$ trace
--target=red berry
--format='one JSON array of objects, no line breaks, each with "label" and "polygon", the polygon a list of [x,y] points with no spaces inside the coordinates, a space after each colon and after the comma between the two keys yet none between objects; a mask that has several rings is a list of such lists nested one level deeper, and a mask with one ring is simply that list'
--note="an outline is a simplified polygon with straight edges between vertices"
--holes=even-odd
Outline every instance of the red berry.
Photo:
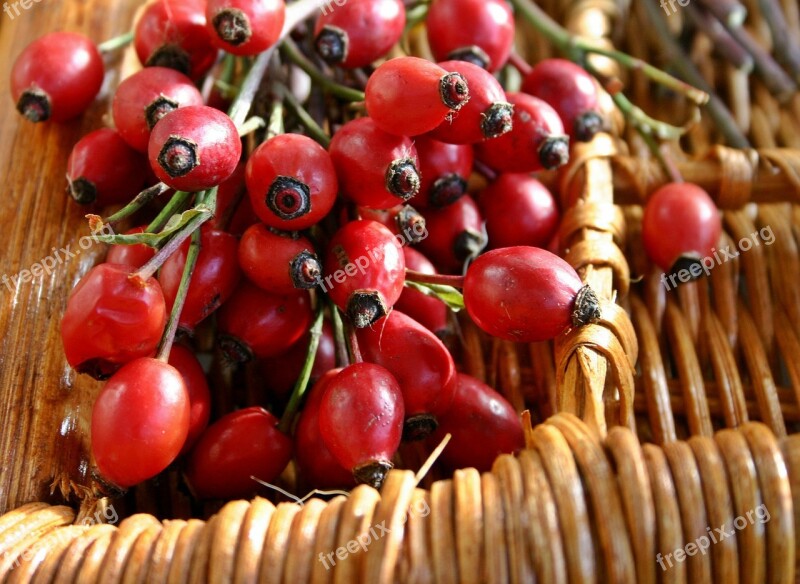
[{"label": "red berry", "polygon": [[460,73],[466,79],[470,89],[470,100],[451,119],[442,123],[429,134],[432,138],[445,142],[456,144],[471,144],[498,137],[512,130],[513,107],[508,101],[501,85],[488,71],[467,61],[452,60],[438,63],[444,69]]},{"label": "red berry", "polygon": [[495,139],[476,144],[475,151],[477,158],[499,172],[531,172],[543,169],[554,169],[566,163],[569,157],[569,138],[565,135],[562,122],[555,110],[544,101],[523,93],[508,93],[507,98],[514,107],[513,130]]},{"label": "red berry", "polygon": [[328,148],[334,165],[342,194],[359,205],[377,209],[391,208],[413,197],[420,188],[417,153],[410,138],[385,133],[369,118],[359,118],[344,124],[334,135]]},{"label": "red berry", "polygon": [[388,370],[378,365],[367,363],[356,363],[345,368],[329,382],[320,404],[319,424],[323,442],[337,461],[344,467],[352,471],[356,481],[379,488],[392,465],[391,460],[400,444],[404,414],[402,394],[397,381]]},{"label": "red berry", "polygon": [[285,468],[291,458],[292,444],[290,438],[277,429],[278,420],[270,413],[261,407],[249,407],[228,414],[216,421],[203,433],[189,456],[185,477],[193,494],[200,499],[212,498],[229,499],[251,497],[261,488],[251,477],[267,482],[273,482]]},{"label": "red berry", "polygon": [[143,186],[148,173],[147,160],[143,155],[130,147],[114,129],[103,128],[88,133],[75,144],[67,162],[67,173],[68,189],[73,199],[78,203],[84,205],[94,203],[104,206],[126,202],[135,196]]},{"label": "red berry", "polygon": [[214,216],[209,222],[213,227],[227,231],[237,236],[241,236],[248,227],[260,221],[253,210],[247,193],[245,181],[245,162],[240,161],[232,175],[219,185],[216,201],[216,211]]},{"label": "red berry", "polygon": [[415,145],[420,162],[421,182],[420,190],[413,200],[415,207],[422,209],[428,207],[443,207],[452,203],[467,192],[467,183],[472,172],[473,160],[473,149],[471,145],[448,144],[425,136],[415,137]]},{"label": "red berry", "polygon": [[261,220],[268,226],[283,230],[300,230],[308,228],[320,221],[331,209],[335,201],[338,188],[336,173],[331,157],[325,149],[308,137],[298,134],[284,134],[273,137],[262,144],[251,155],[246,167],[246,182],[253,208]]},{"label": "red berry", "polygon": [[314,247],[308,239],[298,234],[274,232],[262,224],[256,224],[248,228],[241,238],[238,249],[239,264],[248,279],[264,290],[278,294],[294,293],[298,288],[303,289],[314,288],[321,277],[321,266],[314,251]]},{"label": "red berry", "polygon": [[70,294],[61,323],[61,335],[67,360],[76,371],[101,379],[109,376],[123,364],[140,357],[150,356],[154,353],[162,334],[167,314],[163,294],[158,282],[153,277],[144,282],[137,277],[130,277],[136,268],[129,266],[104,263],[96,266],[84,276]]},{"label": "red berry", "polygon": [[492,72],[499,70],[506,62],[513,44],[515,30],[513,16],[509,4],[504,0],[435,0],[431,5],[426,21],[428,40],[436,60],[457,59],[469,61]]},{"label": "red berry", "polygon": [[434,129],[453,113],[459,110],[469,99],[470,95],[467,81],[461,74],[448,71],[432,62],[416,57],[398,57],[385,62],[378,67],[370,77],[365,89],[367,111],[378,127],[387,132],[402,136],[410,136],[422,134]]},{"label": "red berry", "polygon": [[522,91],[545,101],[556,110],[570,138],[582,141],[589,141],[602,127],[603,121],[598,111],[599,106],[597,87],[592,77],[583,69],[577,65],[564,59],[550,58],[537,63],[523,81]]},{"label": "red berry", "polygon": [[172,366],[153,358],[139,358],[127,364],[117,371],[105,385],[94,403],[91,425],[91,449],[101,477],[118,487],[127,488],[152,477],[163,471],[178,455],[186,440],[190,418],[189,397],[181,374]]},{"label": "red berry", "polygon": [[722,229],[720,215],[714,202],[706,192],[698,186],[690,183],[668,183],[656,190],[650,197],[645,205],[642,223],[642,239],[648,256],[663,270],[667,271],[672,269],[681,256],[690,256],[697,260],[712,254],[714,247],[719,241]]},{"label": "red berry", "polygon": [[434,334],[413,319],[394,309],[388,316],[375,325],[358,331],[358,343],[365,360],[385,367],[395,378],[401,387],[406,419],[404,424],[403,439],[410,441],[423,439],[436,428],[438,417],[446,412],[452,402],[455,391],[456,371],[453,359],[445,346]]},{"label": "red berry", "polygon": [[[447,330],[447,308],[445,304],[436,298],[426,295],[420,291],[405,286],[402,293],[394,308],[406,314],[427,328],[441,339]],[[436,270],[433,265],[422,253],[411,247],[405,246],[403,250],[407,269],[427,274],[435,274]]]},{"label": "red berry", "polygon": [[267,357],[277,355],[285,351],[302,336],[309,327],[312,319],[309,297],[307,292],[301,291],[286,295],[279,295],[266,292],[246,281],[243,281],[228,302],[221,309],[217,319],[220,345],[228,358],[235,362],[244,362],[256,357]]},{"label": "red berry", "polygon": [[482,213],[485,218],[490,247],[495,248],[518,246],[529,246],[546,248],[559,226],[559,212],[557,204],[549,190],[538,180],[527,174],[517,174],[507,173],[501,175],[480,193],[479,202]]},{"label": "red berry", "polygon": [[319,415],[322,399],[330,383],[343,369],[332,369],[325,373],[309,391],[308,397],[304,405],[294,433],[294,450],[299,472],[312,487],[321,489],[340,488],[350,488],[356,485],[352,472],[341,465],[333,456],[325,445],[319,422]]},{"label": "red berry", "polygon": [[189,401],[189,420],[187,437],[181,449],[181,454],[188,452],[208,425],[211,411],[211,395],[206,377],[201,365],[193,351],[180,345],[172,345],[168,359],[168,363],[176,369],[181,375],[185,384]]},{"label": "red berry", "polygon": [[151,167],[158,178],[173,189],[188,191],[201,191],[217,186],[233,173],[241,156],[241,143],[235,126],[226,114],[207,106],[187,106],[168,113],[154,127],[149,140],[148,153]]},{"label": "red berry", "polygon": [[173,69],[162,67],[146,67],[121,82],[114,95],[112,106],[114,124],[121,137],[132,147],[141,152],[147,152],[151,130],[164,115],[178,108],[191,105],[203,105],[202,95],[187,76]]},{"label": "red berry", "polygon": [[441,417],[439,426],[427,442],[432,446],[438,445],[448,433],[452,435],[452,439],[442,453],[440,460],[449,468],[456,469],[470,467],[475,468],[480,472],[489,472],[495,459],[501,454],[513,454],[524,447],[524,436],[520,418],[511,405],[504,397],[477,379],[460,373],[457,376],[457,387],[455,397],[449,411]]},{"label": "red berry", "polygon": [[334,236],[329,245],[324,264],[326,276],[320,285],[338,307],[347,314],[356,327],[363,328],[385,316],[400,296],[405,280],[405,264],[401,246],[387,228],[375,221],[359,220],[344,225]]},{"label": "red berry", "polygon": [[[155,254],[155,249],[145,244],[135,244],[131,245],[115,244],[109,247],[106,257],[106,263],[113,264],[122,264],[139,268],[145,265]],[[143,233],[145,228],[143,225],[129,230],[124,233],[130,235]]]},{"label": "red berry", "polygon": [[285,18],[285,0],[207,0],[206,15],[211,32],[212,43],[218,48],[232,54],[244,56],[254,56],[262,52],[276,43],[283,27]]},{"label": "red berry", "polygon": [[561,258],[543,249],[519,246],[489,251],[478,258],[470,265],[465,278],[463,292],[466,309],[475,323],[486,332],[499,338],[519,342],[533,342],[552,339],[572,324],[578,326],[599,317],[597,298],[588,286],[584,286],[574,269]]},{"label": "red berry", "polygon": [[363,207],[358,207],[357,212],[360,218],[379,222],[386,227],[404,244],[418,243],[428,235],[424,217],[413,207],[409,205],[398,205],[389,209],[380,210]]},{"label": "red berry", "polygon": [[447,272],[461,272],[466,261],[476,256],[486,244],[486,238],[483,233],[483,220],[477,205],[469,195],[465,195],[452,204],[440,209],[425,209],[424,215],[429,236],[419,243],[420,250],[441,269]]},{"label": "red berry", "polygon": [[343,4],[329,10],[323,5],[322,14],[317,20],[314,31],[316,52],[329,64],[347,68],[357,68],[366,66],[387,53],[401,38],[406,22],[406,12],[402,0],[349,0]]},{"label": "red berry", "polygon": [[217,51],[212,42],[211,34],[206,25],[205,8],[205,0],[156,0],[146,6],[136,25],[134,43],[139,60],[146,66],[160,66],[174,69],[198,81],[211,67],[215,62]]},{"label": "red berry", "polygon": [[10,85],[12,97],[19,112],[33,123],[49,120],[60,122],[74,118],[87,109],[98,93],[103,82],[104,72],[102,57],[92,41],[80,34],[64,32],[53,32],[30,43],[17,58],[12,67]]}]

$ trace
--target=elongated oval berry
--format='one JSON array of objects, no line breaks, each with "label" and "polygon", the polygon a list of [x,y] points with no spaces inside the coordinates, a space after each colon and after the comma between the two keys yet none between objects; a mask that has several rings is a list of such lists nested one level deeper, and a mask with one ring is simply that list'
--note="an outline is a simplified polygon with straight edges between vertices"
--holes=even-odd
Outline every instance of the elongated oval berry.
[{"label": "elongated oval berry", "polygon": [[469,315],[480,328],[496,337],[517,342],[533,342],[552,339],[569,326],[581,326],[600,316],[597,298],[591,288],[584,286],[574,269],[561,258],[543,249],[519,246],[489,251],[476,259],[469,267],[464,282],[464,302]]},{"label": "elongated oval berry", "polygon": [[316,52],[329,64],[349,69],[363,67],[383,56],[400,40],[406,23],[406,12],[402,0],[349,0],[341,5],[321,7],[322,14],[317,20],[314,30]]},{"label": "elongated oval berry", "polygon": [[[439,337],[443,338],[447,331],[447,316],[448,310],[446,305],[438,299],[427,295],[420,291],[405,286],[402,293],[395,305],[395,309],[400,311],[417,321]],[[435,266],[421,253],[412,247],[404,246],[403,250],[406,268],[425,274],[436,274]]]},{"label": "elongated oval berry", "polygon": [[498,248],[516,246],[528,246],[546,248],[559,227],[559,212],[557,204],[552,194],[542,183],[528,174],[505,173],[501,175],[479,194],[479,206],[485,219],[490,248]]},{"label": "elongated oval berry", "polygon": [[428,40],[436,60],[456,59],[468,61],[494,72],[500,69],[508,59],[513,43],[515,30],[513,16],[508,2],[504,0],[435,0],[431,5],[426,21]]},{"label": "elongated oval berry", "polygon": [[325,276],[320,285],[333,301],[351,320],[358,329],[368,326],[387,314],[402,292],[405,279],[405,263],[401,245],[388,229],[375,221],[359,220],[348,223],[340,228],[330,242],[324,263]]},{"label": "elongated oval berry", "polygon": [[420,242],[419,249],[442,270],[449,273],[461,273],[465,262],[474,257],[484,248],[487,242],[483,230],[483,219],[476,203],[469,195],[464,195],[453,203],[440,209],[425,209],[424,215],[429,236]]},{"label": "elongated oval berry", "polygon": [[177,457],[187,438],[190,415],[189,396],[183,379],[178,370],[168,364],[153,358],[139,358],[125,365],[111,377],[100,392],[93,406],[91,426],[91,449],[101,478],[118,488],[127,488],[152,477],[163,471]]},{"label": "elongated oval berry", "polygon": [[31,122],[51,121],[60,122],[74,118],[87,109],[100,90],[104,75],[103,60],[94,43],[81,34],[65,32],[53,32],[30,43],[15,60],[11,70],[10,90],[17,110]]},{"label": "elongated oval berry", "polygon": [[497,138],[479,143],[475,145],[475,153],[477,158],[499,172],[532,172],[543,169],[553,169],[566,164],[569,158],[569,137],[565,134],[562,122],[556,111],[546,102],[523,93],[507,93],[508,101],[514,106],[513,129]]},{"label": "elongated oval berry", "polygon": [[450,72],[427,60],[415,57],[398,57],[385,62],[372,73],[365,89],[367,113],[383,131],[402,136],[410,136],[422,134],[432,130],[468,102],[470,96],[468,82],[460,73]]},{"label": "elongated oval berry", "polygon": [[261,487],[251,476],[266,482],[274,482],[291,459],[292,445],[290,438],[277,429],[278,420],[268,411],[260,407],[249,407],[225,415],[215,422],[202,434],[189,456],[185,476],[191,491],[197,498],[204,499],[212,498],[223,499],[248,498],[261,491]]},{"label": "elongated oval berry", "polygon": [[359,205],[376,209],[391,208],[411,198],[420,190],[417,153],[411,140],[407,137],[394,135],[383,131],[369,118],[358,118],[343,125],[334,135],[329,146],[329,152],[335,168],[342,194]]},{"label": "elongated oval berry", "polygon": [[602,128],[603,120],[598,111],[599,106],[597,86],[593,78],[581,67],[564,59],[551,58],[542,60],[535,64],[523,81],[522,91],[545,101],[555,109],[562,121],[569,136],[579,141],[589,141]]},{"label": "elongated oval berry", "polygon": [[454,202],[467,192],[467,184],[472,171],[474,157],[472,146],[467,144],[449,144],[424,136],[415,137],[415,145],[420,161],[420,169],[422,177],[420,190],[413,200],[415,207],[421,209],[428,207],[443,207]]},{"label": "elongated oval berry", "polygon": [[343,369],[337,368],[330,370],[321,377],[309,391],[308,397],[304,405],[294,433],[294,451],[299,472],[309,485],[319,489],[342,488],[350,488],[356,485],[352,472],[340,464],[328,449],[323,438],[319,422],[319,414],[322,401],[329,384]]},{"label": "elongated oval berry", "polygon": [[247,281],[243,281],[227,303],[222,306],[217,319],[219,336],[218,341],[225,355],[233,362],[246,362],[255,357],[267,357],[277,355],[285,351],[299,339],[309,327],[312,319],[309,296],[305,290],[285,295],[272,294],[261,289]]},{"label": "elongated oval berry", "polygon": [[172,345],[168,359],[168,363],[180,373],[186,386],[189,403],[189,419],[187,437],[181,449],[181,454],[188,452],[208,425],[211,412],[211,395],[205,373],[194,352],[186,347],[179,345]]},{"label": "elongated oval berry", "polygon": [[428,134],[436,140],[454,144],[474,144],[484,140],[496,138],[510,131],[513,126],[513,107],[507,100],[505,92],[497,79],[484,69],[467,61],[451,60],[438,63],[444,69],[460,73],[466,79],[470,89],[470,99],[459,111]]},{"label": "elongated oval berry", "polygon": [[314,251],[314,247],[308,239],[298,234],[274,232],[259,223],[248,228],[241,238],[238,249],[239,264],[247,278],[261,288],[272,293],[283,294],[292,293],[299,289],[307,289],[315,287],[320,279],[322,270],[321,265]]},{"label": "elongated oval berry", "polygon": [[83,205],[95,203],[102,206],[127,202],[137,194],[143,186],[148,175],[147,160],[143,155],[130,147],[114,129],[102,128],[84,135],[74,146],[67,162],[67,171],[68,191],[76,202]]},{"label": "elongated oval berry", "polygon": [[410,317],[394,309],[388,316],[373,326],[358,330],[358,342],[365,360],[385,367],[395,378],[401,387],[406,418],[404,424],[403,439],[408,441],[419,440],[429,435],[438,425],[438,417],[446,413],[452,403],[456,385],[456,371],[453,359],[446,347],[434,334]]},{"label": "elongated oval berry", "polygon": [[255,56],[275,44],[279,37],[285,21],[285,0],[207,0],[206,16],[211,32],[211,40],[216,47],[234,55],[247,56]]},{"label": "elongated oval berry", "polygon": [[261,220],[268,226],[287,231],[305,229],[319,222],[333,208],[338,188],[336,170],[328,152],[313,140],[300,134],[282,134],[269,139],[258,147],[249,158],[246,168],[246,181],[252,207]]},{"label": "elongated oval berry", "polygon": [[449,469],[475,468],[480,472],[489,472],[495,459],[502,454],[513,454],[524,447],[524,435],[519,415],[502,395],[474,377],[459,373],[457,377],[457,388],[453,402],[447,413],[441,416],[439,426],[427,442],[431,447],[438,446],[448,433],[452,435],[452,439],[442,452],[441,460]]},{"label": "elongated oval berry", "polygon": [[187,106],[168,113],[154,127],[149,138],[148,153],[151,167],[158,178],[172,188],[191,192],[205,190],[219,185],[233,173],[241,157],[241,142],[233,122],[226,114],[208,106]]},{"label": "elongated oval berry", "polygon": [[131,275],[137,268],[130,266],[104,263],[94,267],[80,281],[70,294],[61,323],[61,335],[67,361],[77,371],[99,379],[107,378],[123,364],[138,358],[153,355],[163,332],[167,315],[164,297],[159,283],[153,278],[144,281]]},{"label": "elongated oval berry", "polygon": [[147,67],[135,73],[121,82],[116,90],[112,104],[112,112],[115,126],[121,137],[132,147],[141,152],[147,152],[151,130],[162,117],[173,110],[190,105],[203,105],[202,95],[187,76],[173,69],[162,67]]},{"label": "elongated oval berry", "polygon": [[394,466],[391,462],[401,440],[404,412],[402,393],[397,381],[388,370],[378,365],[367,363],[356,363],[345,368],[329,382],[320,406],[319,423],[323,441],[331,453],[340,464],[352,472],[357,482],[369,484],[375,488],[380,488],[387,472]]}]

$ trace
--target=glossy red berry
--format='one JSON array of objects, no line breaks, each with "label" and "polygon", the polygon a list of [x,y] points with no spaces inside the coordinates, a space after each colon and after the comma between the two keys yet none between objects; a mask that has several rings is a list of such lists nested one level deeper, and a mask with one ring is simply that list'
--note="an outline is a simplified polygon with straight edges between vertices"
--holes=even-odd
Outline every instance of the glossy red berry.
[{"label": "glossy red berry", "polygon": [[402,136],[410,136],[423,134],[435,128],[468,102],[470,94],[467,80],[458,72],[450,72],[427,60],[415,57],[398,57],[382,63],[371,75],[365,89],[367,111],[378,127],[387,132]]},{"label": "glossy red berry", "polygon": [[159,66],[175,69],[195,80],[199,80],[212,66],[216,58],[217,51],[212,43],[211,34],[206,25],[205,8],[206,0],[156,0],[146,6],[135,27],[134,46],[140,61],[146,66]]},{"label": "glossy red berry", "polygon": [[504,0],[435,0],[431,5],[426,21],[428,41],[437,60],[455,59],[466,60],[493,72],[499,70],[506,62],[513,44],[515,28],[513,16],[509,3]]},{"label": "glossy red berry", "polygon": [[148,154],[152,170],[160,180],[176,190],[193,191],[205,190],[219,185],[233,173],[241,157],[241,142],[233,122],[226,114],[207,106],[187,106],[168,113],[154,126],[149,139]]},{"label": "glossy red berry", "polygon": [[187,437],[181,449],[181,454],[188,452],[208,425],[211,412],[211,395],[206,377],[201,365],[193,351],[181,345],[172,345],[168,359],[168,363],[180,373],[186,386],[189,403],[189,419]]},{"label": "glossy red berry", "polygon": [[276,232],[261,224],[256,224],[247,229],[240,240],[238,251],[239,264],[246,277],[261,288],[272,293],[283,294],[293,293],[298,289],[308,289],[316,286],[321,276],[322,269],[311,242],[306,238],[296,233]]},{"label": "glossy red berry", "polygon": [[[109,247],[106,257],[106,263],[113,264],[122,264],[139,268],[145,265],[155,254],[155,249],[145,244],[134,244],[130,245],[114,244]],[[131,235],[143,233],[145,228],[143,225],[129,230],[124,233],[127,235]]]},{"label": "glossy red berry", "polygon": [[402,393],[397,381],[388,370],[378,365],[367,363],[356,363],[345,368],[330,381],[320,403],[319,422],[323,442],[337,461],[344,467],[351,470],[357,482],[379,488],[392,465],[391,461],[401,441],[404,413]]},{"label": "glossy red berry", "polygon": [[528,174],[505,173],[501,175],[481,192],[479,198],[479,205],[486,224],[490,247],[495,248],[518,246],[529,246],[546,248],[559,226],[559,211],[556,201],[548,189],[540,182]]},{"label": "glossy red berry", "polygon": [[580,141],[589,141],[602,127],[603,121],[598,111],[599,106],[597,86],[593,78],[581,67],[565,59],[552,58],[539,61],[526,76],[523,82],[522,91],[545,101],[556,110],[570,138]]},{"label": "glossy red berry", "polygon": [[322,399],[330,382],[342,369],[329,369],[310,390],[297,424],[294,435],[294,450],[298,469],[301,475],[308,483],[310,487],[322,489],[341,488],[350,488],[356,485],[352,472],[341,465],[326,447],[319,424],[319,415]]},{"label": "glossy red berry", "polygon": [[533,342],[552,339],[569,326],[579,326],[600,317],[597,298],[588,286],[584,286],[574,269],[561,258],[543,249],[519,246],[489,251],[478,258],[469,266],[464,283],[464,302],[469,315],[480,328],[496,337],[517,342]]},{"label": "glossy red berry", "polygon": [[[238,243],[235,237],[226,232],[204,227],[201,233],[200,249],[179,320],[179,326],[187,332],[192,332],[196,325],[221,306],[233,293],[240,279],[240,272],[237,255]],[[170,310],[176,298],[189,249],[190,243],[188,239],[183,245],[166,260],[159,273],[158,279],[163,289],[167,305]]]},{"label": "glossy red berry", "polygon": [[140,357],[150,356],[154,353],[162,334],[167,315],[163,293],[157,281],[153,277],[143,282],[139,277],[130,277],[136,268],[129,266],[104,263],[96,266],[84,276],[70,294],[61,323],[61,336],[67,360],[76,371],[101,379],[109,376],[123,364]]},{"label": "glossy red berry", "polygon": [[406,12],[402,0],[349,0],[338,6],[321,6],[322,15],[317,19],[314,31],[316,52],[329,64],[347,68],[357,68],[366,66],[387,53],[400,40],[406,23]]},{"label": "glossy red berry", "polygon": [[67,162],[67,173],[68,191],[76,202],[83,205],[94,203],[103,206],[127,202],[140,191],[148,174],[147,160],[143,155],[130,147],[114,129],[103,128],[91,132],[82,137],[74,146]]},{"label": "glossy red berry", "polygon": [[424,136],[415,137],[415,145],[420,162],[421,182],[419,193],[414,197],[413,204],[418,208],[423,209],[427,207],[443,207],[454,202],[467,192],[467,184],[472,171],[474,155],[472,146],[467,144],[449,144]]},{"label": "glossy red berry", "polygon": [[649,198],[645,206],[642,222],[642,237],[645,249],[650,259],[665,271],[671,270],[682,256],[690,257],[695,261],[711,255],[720,237],[722,228],[720,215],[714,202],[706,192],[698,186],[690,183],[668,183],[655,191]]},{"label": "glossy red berry", "polygon": [[453,359],[445,346],[434,334],[410,317],[394,309],[389,315],[371,327],[358,330],[358,343],[365,361],[383,366],[392,374],[401,387],[405,413],[403,439],[408,441],[419,440],[429,435],[437,426],[438,417],[447,412],[453,400],[456,384],[456,371]]},{"label": "glossy red berry", "polygon": [[424,217],[413,207],[406,204],[382,210],[358,207],[357,212],[360,218],[379,222],[390,230],[404,245],[417,243],[428,236]]},{"label": "glossy red berry", "polygon": [[400,296],[405,280],[405,263],[401,245],[388,229],[375,221],[359,220],[348,223],[341,228],[330,241],[324,264],[325,276],[320,285],[333,301],[351,320],[357,328],[365,327],[385,316]]},{"label": "glossy red berry", "polygon": [[230,299],[221,309],[217,319],[220,345],[226,356],[233,362],[244,362],[256,357],[267,357],[277,355],[285,351],[297,341],[309,327],[312,319],[309,296],[307,292],[301,291],[286,295],[278,295],[267,292],[244,280]]},{"label": "glossy red berry", "polygon": [[187,437],[190,416],[189,397],[181,374],[172,366],[153,358],[139,358],[125,365],[111,377],[100,392],[93,406],[91,426],[91,448],[99,473],[103,479],[118,487],[125,488],[135,485],[160,473],[177,457]]},{"label": "glossy red berry", "polygon": [[31,122],[40,122],[48,120],[60,122],[74,118],[87,109],[98,93],[103,82],[104,72],[102,57],[92,41],[81,34],[65,32],[53,32],[30,43],[15,60],[11,70],[10,90],[17,110]]},{"label": "glossy red berry", "polygon": [[231,176],[220,184],[217,193],[215,215],[209,222],[213,227],[227,231],[237,236],[241,236],[249,226],[260,222],[252,208],[246,187],[245,178],[245,163],[241,160]]},{"label": "glossy red berry", "polygon": [[249,158],[246,168],[246,182],[252,206],[261,220],[268,226],[287,231],[307,229],[318,222],[333,208],[338,188],[336,170],[328,152],[312,139],[300,134],[282,134],[269,139],[258,147]]},{"label": "glossy red berry", "polygon": [[450,469],[475,468],[480,472],[489,472],[496,458],[502,454],[513,454],[524,447],[524,435],[519,415],[505,398],[490,387],[473,377],[459,373],[457,377],[457,387],[455,397],[449,411],[441,417],[439,426],[427,442],[432,446],[438,445],[448,433],[452,435],[452,439],[442,453],[440,460]]},{"label": "glossy red berry", "polygon": [[444,142],[456,144],[471,144],[498,137],[510,131],[513,125],[513,106],[508,102],[503,88],[494,76],[481,67],[466,61],[453,60],[437,63],[445,70],[459,72],[466,79],[470,89],[470,99],[457,113],[434,129],[429,135],[433,138]]},{"label": "glossy red berry", "polygon": [[254,56],[262,52],[276,43],[283,27],[285,18],[285,0],[207,0],[206,17],[211,30],[211,39],[216,47],[232,54],[244,56]]},{"label": "glossy red berry", "polygon": [[203,98],[199,91],[187,76],[173,69],[162,67],[147,67],[135,73],[121,82],[114,95],[112,106],[114,124],[121,137],[132,147],[141,152],[147,152],[151,130],[164,115],[178,108],[191,105],[203,105]]},{"label": "glossy red berry", "polygon": [[[448,310],[445,304],[436,298],[426,295],[420,291],[405,286],[402,293],[394,308],[406,314],[427,328],[441,339],[447,330],[447,314]],[[406,246],[403,250],[406,268],[425,274],[436,274],[435,266],[421,253],[414,248]]]},{"label": "glossy red berry", "polygon": [[425,209],[424,214],[429,236],[419,243],[420,250],[442,270],[449,273],[461,273],[465,262],[478,254],[486,246],[486,238],[483,232],[483,219],[476,203],[469,195],[464,195],[452,204],[440,209]]},{"label": "glossy red berry", "polygon": [[417,153],[412,141],[406,137],[389,134],[380,129],[372,119],[364,117],[345,123],[334,135],[328,148],[334,165],[342,194],[359,205],[377,209],[391,208],[413,197],[420,188]]},{"label": "glossy red berry", "polygon": [[271,413],[260,407],[250,407],[227,414],[213,423],[201,436],[189,456],[185,476],[191,491],[199,499],[217,498],[222,499],[248,498],[260,491],[261,487],[251,476],[266,482],[274,482],[291,459],[292,445],[290,438],[277,429],[278,420]]},{"label": "glossy red berry", "polygon": [[523,93],[508,93],[507,98],[514,107],[513,126],[511,131],[495,139],[482,142],[475,145],[475,153],[477,158],[499,172],[531,172],[543,169],[554,169],[566,163],[569,158],[569,138],[565,134],[563,125],[560,118],[554,109],[544,101]]}]

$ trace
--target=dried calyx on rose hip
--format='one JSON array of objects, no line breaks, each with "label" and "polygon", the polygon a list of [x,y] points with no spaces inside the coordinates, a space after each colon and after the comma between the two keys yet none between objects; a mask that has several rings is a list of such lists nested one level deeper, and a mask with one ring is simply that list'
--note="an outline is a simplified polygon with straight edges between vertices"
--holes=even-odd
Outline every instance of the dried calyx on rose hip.
[{"label": "dried calyx on rose hip", "polygon": [[421,182],[419,193],[414,197],[413,203],[416,208],[421,209],[428,207],[444,207],[456,201],[467,192],[468,181],[472,172],[474,157],[472,146],[467,144],[449,144],[424,136],[415,137],[415,145],[420,162]]},{"label": "dried calyx on rose hip", "polygon": [[498,338],[518,342],[534,342],[552,339],[570,326],[581,326],[600,318],[599,302],[595,294],[588,285],[584,285],[573,268],[558,256],[542,249],[531,247],[518,246],[489,251],[476,259],[470,266],[466,274],[463,287],[464,303],[471,318],[481,329]]},{"label": "dried calyx on rose hip", "polygon": [[321,264],[314,251],[314,246],[307,238],[298,233],[280,232],[269,228],[261,224],[256,224],[249,227],[243,234],[238,247],[238,256],[239,264],[247,278],[261,288],[269,292],[280,294],[292,293],[299,289],[309,289],[316,286],[322,274]]},{"label": "dried calyx on rose hip", "polygon": [[440,209],[425,209],[424,214],[428,235],[419,245],[420,250],[428,256],[440,270],[446,273],[462,273],[465,262],[477,256],[486,245],[487,241],[483,229],[483,219],[476,203],[469,195],[464,195],[455,202]]}]

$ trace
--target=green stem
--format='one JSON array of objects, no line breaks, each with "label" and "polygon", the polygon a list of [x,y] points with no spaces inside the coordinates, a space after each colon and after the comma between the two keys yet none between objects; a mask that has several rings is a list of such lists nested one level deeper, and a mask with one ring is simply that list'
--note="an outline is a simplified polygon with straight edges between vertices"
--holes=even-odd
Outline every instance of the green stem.
[{"label": "green stem", "polygon": [[114,224],[131,215],[142,208],[152,200],[167,191],[170,188],[162,182],[161,182],[140,192],[131,202],[115,213],[102,221],[107,224]]},{"label": "green stem", "polygon": [[280,98],[276,97],[273,101],[267,127],[266,140],[282,134],[283,134],[285,130],[284,126],[283,115],[284,112],[283,103]]},{"label": "green stem", "polygon": [[97,45],[97,48],[100,53],[108,53],[129,44],[134,38],[134,34],[133,30],[103,42]]},{"label": "green stem", "polygon": [[327,149],[330,143],[331,139],[290,91],[284,86],[278,86],[278,90],[281,96],[302,124],[317,142]]},{"label": "green stem", "polygon": [[291,39],[287,38],[281,45],[281,49],[288,59],[304,71],[321,87],[333,95],[347,101],[354,102],[363,101],[365,98],[365,94],[358,90],[337,83],[321,71],[309,60],[305,57]]},{"label": "green stem", "polygon": [[412,270],[407,268],[405,274],[407,280],[423,284],[430,284],[450,286],[456,288],[463,288],[464,280],[464,276],[439,274],[428,274]]},{"label": "green stem", "polygon": [[158,348],[157,359],[167,363],[179,322],[180,315],[184,306],[191,280],[192,275],[195,268],[200,251],[201,245],[201,232],[197,228],[192,234],[184,268],[173,306]]},{"label": "green stem", "polygon": [[331,300],[330,305],[331,317],[334,333],[335,351],[337,367],[344,367],[350,364],[350,357],[344,330],[344,325],[338,308]]},{"label": "green stem", "polygon": [[279,423],[278,428],[281,432],[288,434],[295,416],[301,404],[306,391],[313,367],[322,334],[323,324],[323,310],[320,308],[317,312],[315,319],[310,330],[310,339],[303,367],[294,387],[289,401]]},{"label": "green stem", "polygon": [[170,200],[145,229],[146,233],[156,233],[162,229],[173,215],[184,210],[186,204],[191,198],[193,193],[182,191],[176,191],[173,195]]},{"label": "green stem", "polygon": [[245,121],[242,125],[237,128],[238,133],[240,138],[245,136],[261,128],[262,128],[266,125],[264,119],[258,116],[252,116]]}]

